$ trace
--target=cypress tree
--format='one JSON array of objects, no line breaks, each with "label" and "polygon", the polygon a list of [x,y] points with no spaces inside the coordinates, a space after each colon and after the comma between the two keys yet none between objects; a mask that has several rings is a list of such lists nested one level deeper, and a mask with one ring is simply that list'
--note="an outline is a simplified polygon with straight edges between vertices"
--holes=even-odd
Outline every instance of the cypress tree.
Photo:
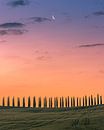
[{"label": "cypress tree", "polygon": [[100,105],[102,105],[102,96],[100,96]]},{"label": "cypress tree", "polygon": [[13,96],[12,101],[12,107],[15,107],[15,100]]},{"label": "cypress tree", "polygon": [[56,97],[56,106],[58,109],[58,97]]},{"label": "cypress tree", "polygon": [[54,108],[56,108],[56,97],[54,97]]},{"label": "cypress tree", "polygon": [[41,108],[41,97],[39,97],[38,102],[38,107]]},{"label": "cypress tree", "polygon": [[68,104],[67,106],[67,98],[65,98],[65,106],[67,109]]},{"label": "cypress tree", "polygon": [[94,105],[96,105],[96,97],[94,97]]},{"label": "cypress tree", "polygon": [[23,105],[21,106],[25,107],[25,97],[23,97],[23,103],[22,101]]},{"label": "cypress tree", "polygon": [[93,96],[91,94],[91,106],[93,106]]},{"label": "cypress tree", "polygon": [[70,100],[68,95],[68,109],[70,106]]},{"label": "cypress tree", "polygon": [[2,103],[3,108],[5,105],[5,98],[3,96]]},{"label": "cypress tree", "polygon": [[33,100],[33,107],[36,108],[36,99],[34,95]]},{"label": "cypress tree", "polygon": [[7,106],[10,107],[10,97],[8,97],[7,100]]},{"label": "cypress tree", "polygon": [[87,96],[85,96],[85,106],[87,106]]},{"label": "cypress tree", "polygon": [[73,107],[73,100],[71,96],[71,107]]},{"label": "cypress tree", "polygon": [[64,97],[62,97],[62,108],[64,108]]},{"label": "cypress tree", "polygon": [[79,105],[81,108],[81,98],[79,98]]},{"label": "cypress tree", "polygon": [[84,97],[83,98],[83,108],[85,106]]},{"label": "cypress tree", "polygon": [[99,105],[99,94],[97,94],[97,105]]},{"label": "cypress tree", "polygon": [[62,108],[62,103],[61,96],[59,100],[60,100],[60,108]]},{"label": "cypress tree", "polygon": [[79,100],[77,96],[77,107],[79,107]]},{"label": "cypress tree", "polygon": [[44,97],[44,108],[47,108],[47,97]]},{"label": "cypress tree", "polygon": [[49,96],[49,108],[51,108],[51,101]]},{"label": "cypress tree", "polygon": [[29,95],[28,100],[28,107],[31,107],[31,100]]},{"label": "cypress tree", "polygon": [[53,104],[52,101],[52,97],[50,98],[51,104],[51,109]]},{"label": "cypress tree", "polygon": [[88,105],[91,106],[91,104],[90,95],[88,98]]},{"label": "cypress tree", "polygon": [[73,97],[73,107],[75,107],[75,97]]},{"label": "cypress tree", "polygon": [[18,96],[17,101],[17,106],[20,107],[20,98]]}]

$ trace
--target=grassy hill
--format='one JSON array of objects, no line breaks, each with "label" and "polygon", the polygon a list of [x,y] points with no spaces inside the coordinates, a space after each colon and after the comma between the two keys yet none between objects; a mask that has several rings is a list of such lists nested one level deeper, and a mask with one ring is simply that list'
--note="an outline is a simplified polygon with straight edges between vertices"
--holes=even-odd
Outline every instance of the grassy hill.
[{"label": "grassy hill", "polygon": [[72,108],[71,110],[67,109],[42,109],[24,108],[12,108],[4,107],[6,108],[1,107],[0,110],[0,130],[104,130],[104,107],[102,104],[102,106],[83,108]]}]

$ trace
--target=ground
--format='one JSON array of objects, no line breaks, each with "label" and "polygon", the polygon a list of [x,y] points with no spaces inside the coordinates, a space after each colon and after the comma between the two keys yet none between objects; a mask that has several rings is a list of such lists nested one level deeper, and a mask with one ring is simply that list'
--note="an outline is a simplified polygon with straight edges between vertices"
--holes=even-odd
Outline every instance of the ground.
[{"label": "ground", "polygon": [[62,110],[56,109],[52,110],[48,109],[42,109],[24,108],[0,108],[0,130],[104,130],[104,106],[96,106],[98,107],[72,109],[71,110],[67,109]]}]

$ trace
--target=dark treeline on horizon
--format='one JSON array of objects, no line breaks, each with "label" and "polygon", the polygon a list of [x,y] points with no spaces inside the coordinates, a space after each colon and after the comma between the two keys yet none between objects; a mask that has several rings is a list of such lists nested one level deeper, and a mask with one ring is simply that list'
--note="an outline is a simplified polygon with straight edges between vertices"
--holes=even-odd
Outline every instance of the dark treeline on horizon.
[{"label": "dark treeline on horizon", "polygon": [[39,97],[36,99],[35,95],[32,99],[30,96],[27,98],[23,97],[22,99],[18,97],[18,98],[15,99],[15,97],[9,98],[11,97],[4,98],[6,97],[1,98],[2,102],[0,106],[5,107],[26,107],[41,108],[62,108],[77,107],[83,107],[92,106],[101,105],[103,104],[103,100],[102,95],[101,97],[98,93],[96,97],[93,96],[93,95],[86,97],[88,96],[83,96],[82,98],[68,97],[70,96],[66,97],[53,97],[55,98],[49,97],[50,98],[45,97],[43,98]]}]

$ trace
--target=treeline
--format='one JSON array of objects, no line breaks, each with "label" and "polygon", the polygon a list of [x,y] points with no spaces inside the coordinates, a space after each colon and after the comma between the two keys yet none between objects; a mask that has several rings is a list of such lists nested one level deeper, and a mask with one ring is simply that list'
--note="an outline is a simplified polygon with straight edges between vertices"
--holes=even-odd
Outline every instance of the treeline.
[{"label": "treeline", "polygon": [[[68,97],[70,96],[66,97],[57,97],[51,98],[53,97],[46,98],[48,97],[41,98],[40,96],[36,101],[36,97],[35,96],[32,98],[31,99],[29,95],[28,99],[27,99],[24,97],[21,99],[23,100],[20,100],[21,98],[18,97],[16,100],[14,96],[11,100],[10,97],[5,98],[4,96],[2,99],[2,101],[1,106],[3,107],[7,106],[8,107],[24,107],[43,108],[41,107],[48,108],[62,108],[77,107],[83,107],[81,106],[85,107],[89,106],[102,105],[103,103],[102,99],[103,101],[102,95],[101,97],[98,93],[96,97],[93,96],[93,95],[86,97],[88,96],[83,96],[82,98]],[[27,100],[27,102],[25,101]]]}]

